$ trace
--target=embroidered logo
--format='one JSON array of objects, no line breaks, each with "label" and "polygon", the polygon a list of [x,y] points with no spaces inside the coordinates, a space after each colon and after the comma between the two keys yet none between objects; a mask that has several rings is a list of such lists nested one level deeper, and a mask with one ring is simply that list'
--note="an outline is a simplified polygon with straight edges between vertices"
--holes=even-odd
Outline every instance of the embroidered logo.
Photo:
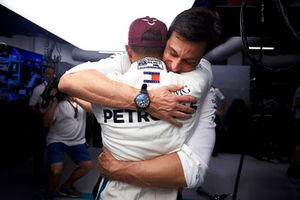
[{"label": "embroidered logo", "polygon": [[164,68],[161,60],[154,58],[148,58],[150,57],[142,59],[138,61],[137,62],[137,69],[148,69],[146,68],[151,69],[158,69],[163,70]]},{"label": "embroidered logo", "polygon": [[143,73],[145,78],[144,81],[144,83],[160,83],[160,72],[156,72],[144,71]]},{"label": "embroidered logo", "polygon": [[151,26],[155,25],[155,24],[157,20],[158,19],[152,18],[147,17],[147,20],[146,18],[142,19],[144,21]]}]

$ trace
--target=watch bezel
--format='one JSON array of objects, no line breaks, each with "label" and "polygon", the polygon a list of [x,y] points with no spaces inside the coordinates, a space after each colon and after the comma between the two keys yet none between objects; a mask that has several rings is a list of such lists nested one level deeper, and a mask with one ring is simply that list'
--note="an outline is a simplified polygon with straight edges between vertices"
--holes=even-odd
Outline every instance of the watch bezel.
[{"label": "watch bezel", "polygon": [[136,105],[138,111],[142,111],[147,109],[149,107],[150,103],[150,98],[147,91],[147,84],[143,84],[141,88],[140,93],[135,97],[134,101]]}]

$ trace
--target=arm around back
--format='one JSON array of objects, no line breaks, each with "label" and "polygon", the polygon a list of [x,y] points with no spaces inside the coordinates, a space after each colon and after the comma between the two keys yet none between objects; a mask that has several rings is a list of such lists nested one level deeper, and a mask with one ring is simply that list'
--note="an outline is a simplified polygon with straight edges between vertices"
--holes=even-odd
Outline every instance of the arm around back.
[{"label": "arm around back", "polygon": [[[135,88],[126,84],[111,80],[97,70],[84,70],[77,72],[64,74],[60,79],[58,87],[59,90],[68,94],[90,102],[99,104],[111,107],[131,109],[135,109],[134,98],[138,93],[140,89]],[[151,101],[150,106],[147,111],[154,116],[170,123],[176,126],[181,126],[182,124],[175,118],[182,118],[184,119],[192,117],[187,113],[192,113],[195,111],[188,106],[181,104],[197,100],[191,96],[178,96],[171,93],[177,90],[182,86],[164,86],[149,92]]]},{"label": "arm around back", "polygon": [[105,148],[98,158],[100,172],[100,176],[109,178],[111,180],[123,181],[127,183],[144,187],[157,187],[170,188],[185,187],[186,184],[183,171],[180,160],[177,153],[172,153],[161,156],[159,156],[149,160],[139,161],[122,161],[115,159]]}]

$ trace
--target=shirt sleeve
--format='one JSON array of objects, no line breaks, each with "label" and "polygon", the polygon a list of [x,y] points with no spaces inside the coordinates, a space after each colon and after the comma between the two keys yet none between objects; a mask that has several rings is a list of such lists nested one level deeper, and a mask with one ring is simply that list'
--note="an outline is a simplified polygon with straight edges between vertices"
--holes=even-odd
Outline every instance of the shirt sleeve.
[{"label": "shirt sleeve", "polygon": [[36,106],[34,105],[38,104],[39,97],[40,95],[38,89],[39,91],[38,87],[35,87],[33,90],[32,94],[29,101],[29,106]]},{"label": "shirt sleeve", "polygon": [[215,108],[211,107],[210,96],[210,92],[206,98],[204,103],[202,112],[200,116],[199,123],[197,127],[195,132],[186,144],[181,149],[178,153],[182,164],[187,185],[187,188],[191,188],[200,186],[203,182],[208,166],[215,141],[215,127],[214,118]]},{"label": "shirt sleeve", "polygon": [[213,101],[213,94],[209,91],[199,106],[201,110],[198,124],[194,133],[182,148],[178,151],[178,155],[181,161],[187,185],[187,188],[192,188],[200,186],[203,182],[208,166],[211,156],[215,141],[215,125],[214,121],[215,113],[215,101]]},{"label": "shirt sleeve", "polygon": [[225,97],[221,91],[217,88],[215,88],[215,91],[216,95],[220,100],[224,100],[225,98]]}]

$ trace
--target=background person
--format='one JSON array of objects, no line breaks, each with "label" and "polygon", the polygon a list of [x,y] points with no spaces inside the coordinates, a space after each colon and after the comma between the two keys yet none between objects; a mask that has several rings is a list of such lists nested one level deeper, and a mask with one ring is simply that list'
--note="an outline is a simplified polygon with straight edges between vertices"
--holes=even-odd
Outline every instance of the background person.
[{"label": "background person", "polygon": [[61,186],[59,192],[62,196],[75,197],[80,197],[80,192],[74,187],[74,183],[79,179],[86,175],[93,167],[93,163],[90,155],[87,149],[85,136],[86,120],[86,113],[72,97],[59,97],[59,92],[58,94],[55,87],[51,92],[53,98],[50,102],[49,108],[45,113],[43,117],[43,122],[45,127],[49,127],[49,131],[47,137],[47,157],[50,168],[47,187],[45,196],[47,200],[53,200],[53,194],[58,186],[63,168],[64,156],[65,152],[73,161],[77,166],[72,172],[65,182]]},{"label": "background person", "polygon": [[222,124],[222,116],[225,110],[226,106],[226,101],[225,97],[218,87],[212,86],[210,90],[213,94],[216,102],[216,108],[215,118],[214,120],[216,124],[216,138],[214,148],[212,154],[214,157],[218,156],[218,153],[220,149],[220,137],[222,129],[223,129]]},{"label": "background person", "polygon": [[29,105],[32,112],[32,117],[34,125],[33,124],[34,129],[33,154],[33,176],[35,184],[44,184],[45,180],[45,157],[46,141],[46,137],[48,129],[43,126],[42,120],[42,116],[47,109],[47,106],[43,105],[43,100],[42,95],[46,87],[54,80],[55,76],[55,67],[46,66],[43,75],[44,81],[40,84],[34,87],[32,94],[29,100]]}]

